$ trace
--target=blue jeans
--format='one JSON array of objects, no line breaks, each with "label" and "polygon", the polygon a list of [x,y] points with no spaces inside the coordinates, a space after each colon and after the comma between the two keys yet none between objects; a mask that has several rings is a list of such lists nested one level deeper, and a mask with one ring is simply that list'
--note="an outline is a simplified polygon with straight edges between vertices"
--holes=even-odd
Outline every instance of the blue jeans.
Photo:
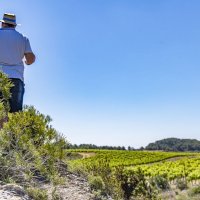
[{"label": "blue jeans", "polygon": [[21,111],[23,107],[23,103],[24,89],[24,85],[23,81],[22,81],[19,79],[12,78],[10,79],[11,81],[14,85],[11,89],[10,91],[12,96],[11,97],[9,101],[10,107],[10,111],[11,113]]}]

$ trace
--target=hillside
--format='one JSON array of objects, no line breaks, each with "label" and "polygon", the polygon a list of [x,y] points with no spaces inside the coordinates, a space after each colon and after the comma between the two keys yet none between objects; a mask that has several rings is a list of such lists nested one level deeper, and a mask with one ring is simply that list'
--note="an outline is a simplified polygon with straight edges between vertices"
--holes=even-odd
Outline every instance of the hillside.
[{"label": "hillside", "polygon": [[154,150],[171,151],[200,151],[200,141],[199,141],[195,139],[184,139],[172,138],[169,138],[165,139],[159,140],[153,143],[148,144],[145,148],[145,150]]}]

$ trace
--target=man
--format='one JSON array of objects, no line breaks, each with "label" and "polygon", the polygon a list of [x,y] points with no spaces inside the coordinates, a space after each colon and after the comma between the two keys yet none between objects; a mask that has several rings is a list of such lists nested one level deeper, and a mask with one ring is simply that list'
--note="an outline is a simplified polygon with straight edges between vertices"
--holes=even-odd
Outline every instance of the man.
[{"label": "man", "polygon": [[2,23],[0,31],[0,71],[4,72],[8,77],[14,85],[11,89],[11,93],[12,97],[9,101],[10,105],[10,112],[16,112],[21,111],[23,106],[24,86],[24,67],[23,58],[25,62],[25,64],[30,65],[35,62],[35,56],[33,52],[32,51],[29,40],[24,36],[17,31],[15,29],[17,25],[16,22],[16,16],[13,14],[5,13],[2,20],[0,20]]}]

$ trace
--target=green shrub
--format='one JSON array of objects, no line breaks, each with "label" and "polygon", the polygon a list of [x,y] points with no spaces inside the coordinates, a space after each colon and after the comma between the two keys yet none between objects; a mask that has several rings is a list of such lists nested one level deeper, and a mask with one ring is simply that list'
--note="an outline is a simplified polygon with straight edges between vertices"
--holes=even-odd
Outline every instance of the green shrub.
[{"label": "green shrub", "polygon": [[94,176],[90,175],[88,178],[89,183],[90,187],[92,190],[96,190],[97,192],[97,190],[104,191],[105,189],[105,183],[104,183],[102,178],[99,176]]},{"label": "green shrub", "polygon": [[189,192],[190,197],[191,196],[200,195],[200,186],[199,186],[192,188]]},{"label": "green shrub", "polygon": [[48,200],[47,190],[46,192],[46,190],[32,187],[28,188],[26,190],[29,196],[35,200]]},{"label": "green shrub", "polygon": [[138,183],[135,188],[132,194],[136,199],[147,200],[145,199],[152,200],[160,200],[160,197],[158,195],[157,187],[156,189],[151,183],[145,176],[142,170],[140,168],[136,171],[135,172],[138,179]]},{"label": "green shrub", "polygon": [[154,199],[158,200],[159,199],[157,195],[158,195],[157,191],[145,177],[143,172],[140,168],[137,170],[128,170],[122,166],[118,167],[116,167],[115,170],[114,174],[116,182],[118,183],[120,187],[120,190],[117,191],[119,194],[121,189],[122,196],[122,198],[126,200],[133,199]]},{"label": "green shrub", "polygon": [[177,179],[176,182],[176,187],[181,190],[184,190],[188,188],[187,181],[182,179]]},{"label": "green shrub", "polygon": [[170,187],[169,183],[166,177],[158,175],[159,176],[155,176],[151,181],[151,183],[157,187],[158,189],[165,190],[169,189]]},{"label": "green shrub", "polygon": [[117,181],[118,182],[119,182],[121,190],[123,191],[123,195],[124,199],[130,199],[134,190],[139,182],[139,179],[136,173],[132,170],[125,170],[124,167],[120,166],[122,167],[116,167],[115,170],[114,174]]},{"label": "green shrub", "polygon": [[[10,89],[12,85],[6,76],[0,71],[0,92],[1,96],[0,105],[0,127],[1,125],[0,134],[0,177],[1,181],[5,181],[12,180],[12,182],[18,182],[22,184],[29,182],[35,178],[41,177],[54,183],[59,182],[60,178],[60,173],[63,169],[62,160],[66,158],[64,149],[68,144],[65,138],[54,129],[50,124],[51,118],[42,114],[32,106],[25,106],[22,112],[9,113],[9,107],[8,100],[10,97]],[[8,117],[8,122],[5,122],[2,129],[2,120],[6,121],[4,117]]]},{"label": "green shrub", "polygon": [[[1,161],[3,165],[0,167],[0,172],[2,171],[1,167],[6,168],[7,168],[8,173],[3,173],[4,176],[11,176],[14,180],[19,181],[23,178],[27,180],[31,178],[36,172],[41,174],[50,179],[54,177],[58,174],[59,161],[64,157],[64,147],[66,144],[66,140],[53,129],[50,124],[51,120],[49,116],[45,116],[37,111],[33,106],[26,106],[22,112],[15,113],[13,114],[9,114],[9,121],[5,124],[3,129],[0,132],[0,152],[3,156]],[[14,176],[11,171],[15,171]]]},{"label": "green shrub", "polygon": [[51,199],[54,200],[63,200],[63,199],[60,195],[59,193],[58,195],[57,188],[55,187],[52,192],[51,195]]}]

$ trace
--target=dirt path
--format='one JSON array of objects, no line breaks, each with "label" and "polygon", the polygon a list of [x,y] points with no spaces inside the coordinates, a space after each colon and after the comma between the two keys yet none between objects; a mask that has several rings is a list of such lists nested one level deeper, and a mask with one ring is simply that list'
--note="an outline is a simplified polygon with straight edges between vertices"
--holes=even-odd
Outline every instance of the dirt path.
[{"label": "dirt path", "polygon": [[96,155],[96,153],[92,152],[83,152],[85,153],[82,152],[78,153],[78,154],[82,156],[82,159],[92,157]]}]

